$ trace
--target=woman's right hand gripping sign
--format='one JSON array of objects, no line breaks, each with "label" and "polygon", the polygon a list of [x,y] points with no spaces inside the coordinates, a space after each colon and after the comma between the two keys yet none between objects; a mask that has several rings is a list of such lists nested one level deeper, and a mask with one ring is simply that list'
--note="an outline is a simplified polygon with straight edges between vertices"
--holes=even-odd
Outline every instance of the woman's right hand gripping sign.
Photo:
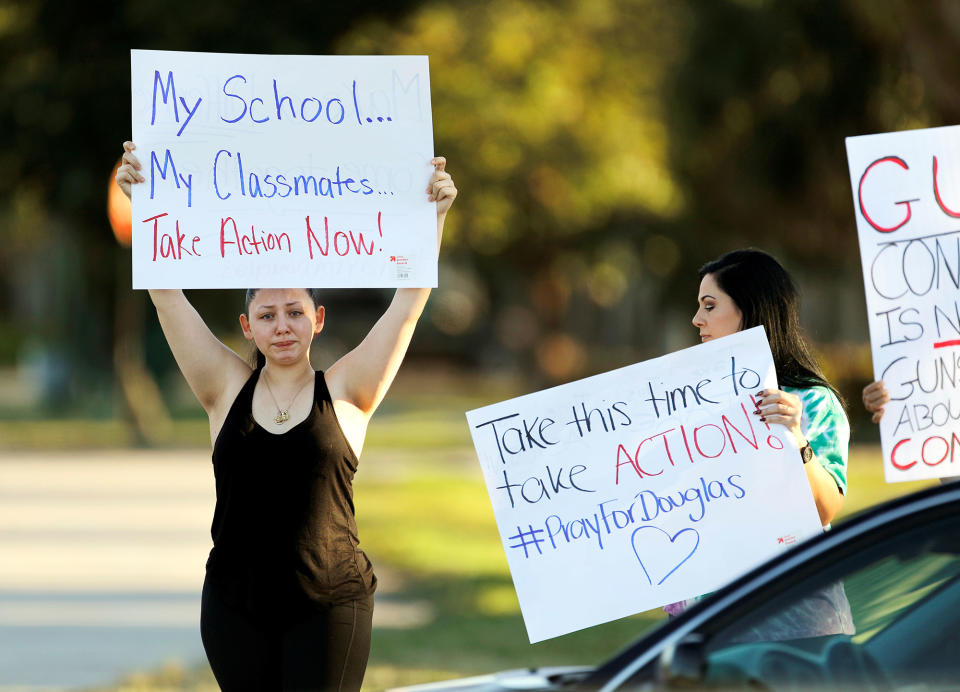
[{"label": "woman's right hand gripping sign", "polygon": [[863,388],[862,400],[866,410],[872,414],[872,423],[879,423],[884,414],[884,406],[890,402],[890,398],[889,393],[885,387],[884,383],[881,379],[880,381],[875,381]]}]

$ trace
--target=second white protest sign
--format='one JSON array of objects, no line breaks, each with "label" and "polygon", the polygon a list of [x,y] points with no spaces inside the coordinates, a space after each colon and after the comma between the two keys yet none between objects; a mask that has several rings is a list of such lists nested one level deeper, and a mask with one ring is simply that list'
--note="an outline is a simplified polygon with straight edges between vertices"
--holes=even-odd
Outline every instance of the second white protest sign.
[{"label": "second white protest sign", "polygon": [[884,381],[891,398],[879,423],[886,481],[893,482],[956,476],[960,471],[960,224],[960,125],[846,138],[846,143],[860,249],[875,379]]},{"label": "second white protest sign", "polygon": [[776,386],[775,370],[762,326],[655,359],[466,413],[531,643],[710,592],[787,546],[822,530],[796,443],[785,427],[767,425],[754,415],[753,393]]}]

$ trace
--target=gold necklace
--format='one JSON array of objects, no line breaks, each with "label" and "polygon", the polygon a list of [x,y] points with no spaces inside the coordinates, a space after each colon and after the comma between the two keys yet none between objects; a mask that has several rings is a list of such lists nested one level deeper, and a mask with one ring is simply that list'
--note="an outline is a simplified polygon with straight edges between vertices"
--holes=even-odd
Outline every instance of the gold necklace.
[{"label": "gold necklace", "polygon": [[264,381],[273,400],[277,409],[277,414],[274,420],[277,425],[281,425],[290,419],[289,411],[296,399],[310,380],[306,380],[296,393],[286,409],[281,408],[270,386],[268,376],[264,372]]}]

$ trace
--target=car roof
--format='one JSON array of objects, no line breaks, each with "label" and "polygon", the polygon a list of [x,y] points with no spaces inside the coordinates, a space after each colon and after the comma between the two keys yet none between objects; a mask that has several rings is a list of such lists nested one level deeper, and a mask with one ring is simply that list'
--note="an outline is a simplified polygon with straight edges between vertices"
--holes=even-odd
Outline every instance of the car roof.
[{"label": "car roof", "polygon": [[668,644],[678,641],[707,621],[721,615],[749,595],[765,590],[764,586],[798,570],[806,563],[825,553],[837,551],[885,527],[896,526],[899,531],[931,517],[931,512],[937,515],[960,513],[960,482],[952,480],[947,483],[902,496],[862,511],[845,520],[829,531],[800,543],[741,576],[691,607],[683,613],[644,635],[597,668],[582,686],[593,689],[614,687],[643,667]]}]

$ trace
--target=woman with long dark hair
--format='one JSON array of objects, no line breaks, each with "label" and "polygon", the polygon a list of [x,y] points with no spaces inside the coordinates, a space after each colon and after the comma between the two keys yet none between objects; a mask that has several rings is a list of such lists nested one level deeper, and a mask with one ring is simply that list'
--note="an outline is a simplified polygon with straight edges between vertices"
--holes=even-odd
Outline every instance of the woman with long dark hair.
[{"label": "woman with long dark hair", "polygon": [[[742,249],[729,252],[701,267],[698,309],[691,322],[700,330],[701,341],[718,338],[760,325],[764,326],[770,346],[780,389],[764,389],[756,397],[759,407],[753,413],[769,424],[782,424],[792,433],[800,449],[796,463],[802,463],[822,523],[826,528],[842,506],[847,488],[846,470],[848,457],[849,425],[838,393],[824,376],[803,335],[799,321],[799,293],[791,277],[775,258],[759,249]],[[838,585],[816,603],[798,604],[793,622],[775,625],[781,632],[767,632],[767,639],[783,639],[852,630],[848,603]],[[688,605],[686,601],[666,607],[668,613],[675,614]],[[814,608],[804,615],[803,608]]]},{"label": "woman with long dark hair", "polygon": [[[149,290],[164,334],[183,375],[209,417],[217,498],[212,527],[213,546],[206,567],[201,609],[201,637],[214,675],[224,691],[321,690],[360,690],[369,652],[375,579],[372,566],[358,544],[352,486],[369,421],[396,375],[431,290],[427,288],[402,288],[362,342],[325,371],[314,371],[309,357],[312,340],[324,327],[325,311],[314,289],[248,289],[245,309],[238,319],[244,336],[257,347],[257,365],[252,366],[216,338],[180,290]],[[458,193],[441,157],[431,160],[434,170],[424,194],[436,204],[438,248],[446,213]],[[144,182],[133,142],[126,142],[116,181],[129,197],[131,185]]]},{"label": "woman with long dark hair", "polygon": [[700,268],[699,307],[693,319],[703,341],[761,325],[765,327],[781,390],[764,390],[758,397],[758,414],[768,423],[785,425],[792,434],[801,450],[801,457],[822,524],[827,526],[842,506],[846,489],[846,471],[849,437],[849,424],[837,391],[826,379],[804,338],[799,321],[799,294],[789,274],[770,254],[754,249],[744,249],[730,252]]}]

